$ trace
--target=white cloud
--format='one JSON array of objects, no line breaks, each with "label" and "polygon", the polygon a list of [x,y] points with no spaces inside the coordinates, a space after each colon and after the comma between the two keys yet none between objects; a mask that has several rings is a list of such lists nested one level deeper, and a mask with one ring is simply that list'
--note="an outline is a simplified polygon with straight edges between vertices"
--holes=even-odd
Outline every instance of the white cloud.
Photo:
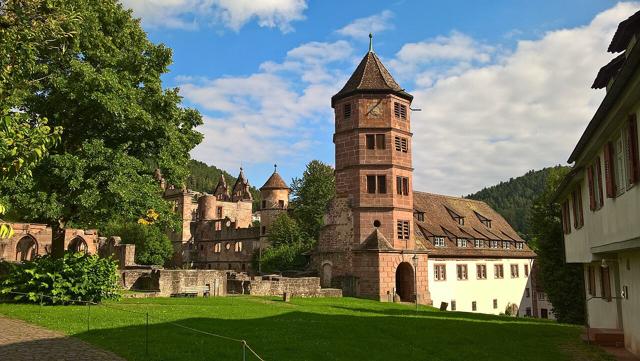
[{"label": "white cloud", "polygon": [[485,64],[495,59],[499,52],[499,48],[478,41],[467,35],[457,31],[452,31],[449,36],[442,36],[416,43],[408,43],[402,46],[393,59],[388,62],[390,68],[399,79],[416,79],[416,83],[423,86],[429,86],[439,78],[459,74],[475,65]]},{"label": "white cloud", "polygon": [[178,77],[182,96],[206,114],[204,125],[198,129],[206,135],[203,141],[193,152],[193,157],[224,168],[235,168],[241,160],[247,163],[277,162],[281,164],[299,158],[303,163],[314,158],[312,147],[318,144],[318,134],[324,129],[329,135],[333,126],[329,99],[346,79],[346,74],[331,68],[331,64],[348,61],[352,54],[351,46],[345,40],[331,43],[313,42],[304,44],[289,51],[283,62],[266,62],[260,65],[260,71],[244,77],[227,77],[204,80],[198,77]]},{"label": "white cloud", "polygon": [[[618,23],[638,10],[638,4],[622,3],[598,15],[586,26],[547,32],[541,39],[533,41],[519,41],[514,51],[489,64],[468,66],[470,59],[482,63],[486,59],[479,50],[467,52],[460,48],[437,45],[452,43],[446,41],[428,42],[426,47],[435,52],[422,54],[425,59],[459,59],[464,69],[453,74],[435,78],[434,82],[416,83],[413,106],[424,110],[412,113],[413,145],[416,189],[458,195],[467,194],[496,183],[522,174],[529,170],[564,163],[604,95],[603,91],[591,90],[590,85],[598,70],[614,56],[605,52]],[[395,61],[406,63],[420,71],[428,72],[428,62],[412,61],[402,50],[411,49],[420,52],[424,50],[403,47]],[[465,36],[455,35],[461,39],[454,42],[478,49]],[[489,58],[492,51],[484,51]]]},{"label": "white cloud", "polygon": [[191,30],[197,28],[202,24],[206,24],[218,22],[236,31],[243,27],[246,23],[255,19],[260,27],[278,28],[285,33],[292,30],[291,22],[304,19],[303,11],[307,8],[306,0],[172,0],[122,0],[124,6],[132,9],[135,15],[142,18],[144,24],[151,27],[162,27],[187,29]]},{"label": "white cloud", "polygon": [[356,39],[365,40],[369,33],[378,33],[392,28],[392,24],[389,23],[393,16],[392,12],[388,10],[385,10],[379,14],[357,19],[335,32],[341,35],[351,37]]}]

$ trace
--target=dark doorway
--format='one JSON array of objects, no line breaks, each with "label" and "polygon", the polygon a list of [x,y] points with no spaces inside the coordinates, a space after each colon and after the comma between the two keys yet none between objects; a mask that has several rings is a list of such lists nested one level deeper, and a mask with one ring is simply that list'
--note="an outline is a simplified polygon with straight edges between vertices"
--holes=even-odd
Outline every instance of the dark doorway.
[{"label": "dark doorway", "polygon": [[541,311],[541,318],[546,319],[548,318],[548,310],[543,308],[539,311]]},{"label": "dark doorway", "polygon": [[78,252],[87,253],[88,251],[88,246],[86,242],[82,238],[78,237],[76,237],[69,243],[68,250],[74,252]]},{"label": "dark doorway", "polygon": [[25,236],[17,243],[16,250],[16,261],[33,260],[38,253],[38,246],[36,241],[31,237]]},{"label": "dark doorway", "polygon": [[401,301],[406,302],[410,302],[414,301],[414,274],[413,267],[407,262],[403,262],[398,265],[396,272],[396,292],[400,298]]}]

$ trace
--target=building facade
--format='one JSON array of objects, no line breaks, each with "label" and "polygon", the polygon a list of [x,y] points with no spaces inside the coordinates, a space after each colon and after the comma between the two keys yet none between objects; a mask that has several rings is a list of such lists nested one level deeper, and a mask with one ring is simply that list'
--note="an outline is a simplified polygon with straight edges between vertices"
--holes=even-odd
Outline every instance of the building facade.
[{"label": "building facade", "polygon": [[636,355],[640,355],[640,164],[638,153],[638,142],[637,118],[640,112],[640,48],[637,43],[640,26],[640,11],[620,24],[609,47],[611,53],[621,53],[599,71],[592,88],[606,88],[606,95],[569,158],[568,163],[574,163],[572,170],[562,182],[556,194],[556,199],[561,206],[566,258],[567,263],[579,263],[584,266],[585,294],[588,324],[593,332],[606,332],[623,335],[625,346]]},{"label": "building facade", "polygon": [[288,208],[290,190],[276,169],[260,189],[261,199],[258,224],[254,224],[254,216],[252,212],[252,203],[253,199],[249,190],[249,182],[241,171],[233,188],[229,189],[222,175],[212,194],[201,194],[197,200],[197,205],[194,218],[190,221],[190,230],[191,238],[182,244],[183,252],[189,254],[187,261],[182,264],[191,267],[203,269],[233,270],[240,272],[254,273],[260,270],[253,267],[253,261],[255,257],[259,258],[263,249],[269,245],[268,232],[273,221],[281,214],[287,212]]},{"label": "building facade", "polygon": [[502,217],[482,202],[413,191],[411,108],[412,96],[402,89],[387,70],[371,47],[345,85],[331,100],[335,115],[335,155],[336,195],[329,207],[317,246],[312,255],[312,265],[320,274],[323,287],[340,287],[344,294],[386,301],[400,301],[439,305],[444,302],[449,309],[503,314],[509,306],[509,312],[523,314],[533,306],[524,294],[535,255]]}]

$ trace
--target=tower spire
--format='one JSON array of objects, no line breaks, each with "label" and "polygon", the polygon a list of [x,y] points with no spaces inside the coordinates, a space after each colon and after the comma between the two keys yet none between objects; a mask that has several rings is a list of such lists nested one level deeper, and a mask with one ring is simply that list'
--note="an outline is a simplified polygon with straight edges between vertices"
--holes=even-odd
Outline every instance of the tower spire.
[{"label": "tower spire", "polygon": [[373,50],[373,37],[372,33],[369,33],[369,50],[367,50],[371,53],[375,52]]}]

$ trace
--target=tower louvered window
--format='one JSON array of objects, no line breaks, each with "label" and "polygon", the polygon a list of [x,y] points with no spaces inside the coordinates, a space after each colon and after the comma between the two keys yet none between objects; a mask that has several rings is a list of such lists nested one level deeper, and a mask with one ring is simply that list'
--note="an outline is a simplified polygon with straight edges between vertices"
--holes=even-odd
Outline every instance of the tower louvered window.
[{"label": "tower louvered window", "polygon": [[408,139],[406,138],[396,136],[395,139],[395,147],[396,151],[404,152],[404,153],[408,152]]},{"label": "tower louvered window", "polygon": [[407,240],[409,239],[410,231],[409,221],[403,221],[399,220],[398,222],[397,220],[397,229],[398,239],[403,240]]},{"label": "tower louvered window", "polygon": [[352,114],[351,107],[351,103],[348,103],[344,105],[343,111],[343,115],[345,119],[347,119],[351,117],[351,112]]},{"label": "tower louvered window", "polygon": [[400,118],[401,119],[406,120],[407,116],[407,110],[406,105],[395,102],[394,105],[394,114],[396,118]]}]

